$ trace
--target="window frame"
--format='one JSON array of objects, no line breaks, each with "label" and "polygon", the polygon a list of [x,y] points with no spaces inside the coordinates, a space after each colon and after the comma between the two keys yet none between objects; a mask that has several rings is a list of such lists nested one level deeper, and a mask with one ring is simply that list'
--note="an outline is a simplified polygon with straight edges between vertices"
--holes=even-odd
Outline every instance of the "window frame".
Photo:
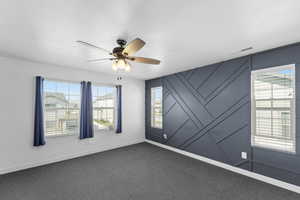
[{"label": "window frame", "polygon": [[[80,134],[80,121],[81,103],[81,90],[80,88],[79,95],[79,108],[78,127],[78,131],[77,131],[73,133],[64,134],[48,135],[46,133],[46,110],[45,101],[46,97],[45,84],[43,84],[43,110],[44,110],[43,114],[44,120],[43,119],[44,124],[44,128],[45,138],[52,138],[63,137],[72,136],[76,136]],[[60,79],[52,78],[44,78],[44,81],[50,81],[60,83],[77,84],[81,87],[81,85],[79,81],[73,81]]]},{"label": "window frame", "polygon": [[[95,133],[112,132],[115,130],[116,126],[116,118],[118,113],[117,112],[117,108],[116,110],[117,104],[116,98],[117,96],[116,92],[116,87],[117,86],[113,85],[98,83],[92,83],[92,87],[109,87],[113,88],[114,91],[113,94],[114,105],[113,110],[113,125],[112,129],[105,128],[101,129],[94,130]],[[93,92],[92,90],[92,98],[94,97]],[[94,123],[94,114],[93,116],[93,125]],[[94,105],[93,107],[93,113],[94,111]],[[94,129],[94,126],[93,127]]]},{"label": "window frame", "polygon": [[[163,129],[163,87],[161,86],[157,86],[155,87],[151,87],[150,90],[150,98],[151,102],[150,107],[151,105],[150,110],[150,120],[151,118],[150,124],[151,122],[150,127],[152,128],[159,129]],[[161,127],[155,126],[153,122],[155,114],[154,116],[154,114],[153,109],[154,111],[153,107],[153,103],[152,90],[158,89],[156,88],[161,88],[161,113],[162,111],[161,118],[162,118]]]},{"label": "window frame", "polygon": [[[277,66],[260,69],[251,71],[251,147],[255,147],[269,150],[292,154],[296,154],[296,133],[296,80],[296,71],[295,64],[289,64],[287,65]],[[279,147],[275,148],[272,144],[267,145],[263,144],[259,144],[255,143],[254,139],[256,131],[256,101],[254,93],[254,83],[255,75],[260,73],[267,72],[276,72],[280,70],[293,70],[292,86],[293,90],[293,98],[289,99],[291,102],[289,110],[291,114],[290,113],[291,119],[290,125],[291,127],[291,140],[293,143],[293,147],[291,150],[285,149],[280,149]],[[271,107],[270,110],[275,110],[277,109]],[[273,101],[275,99],[273,98],[269,100]],[[284,140],[281,138],[277,138],[279,140]],[[273,129],[273,125],[271,125],[271,129]],[[276,137],[273,137],[274,140]]]}]

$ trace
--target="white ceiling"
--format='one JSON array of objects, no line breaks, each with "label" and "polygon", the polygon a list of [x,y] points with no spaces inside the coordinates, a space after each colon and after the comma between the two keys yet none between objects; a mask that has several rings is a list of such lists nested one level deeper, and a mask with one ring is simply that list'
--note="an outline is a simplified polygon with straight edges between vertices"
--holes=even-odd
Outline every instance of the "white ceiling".
[{"label": "white ceiling", "polygon": [[194,0],[78,0],[2,0],[0,8],[0,54],[24,58],[30,60],[107,73],[113,73],[110,62],[93,64],[87,63],[86,59],[106,57],[101,52],[80,47],[74,41],[79,40],[87,41],[110,50],[116,46],[115,40],[120,37],[129,40],[139,37],[146,41],[145,47],[135,55],[160,59],[162,62],[159,66],[134,63],[132,72],[125,74],[140,79],[148,79],[189,69],[243,55],[240,50],[253,45],[253,50],[246,53],[251,53],[300,41],[300,0],[294,0]]}]

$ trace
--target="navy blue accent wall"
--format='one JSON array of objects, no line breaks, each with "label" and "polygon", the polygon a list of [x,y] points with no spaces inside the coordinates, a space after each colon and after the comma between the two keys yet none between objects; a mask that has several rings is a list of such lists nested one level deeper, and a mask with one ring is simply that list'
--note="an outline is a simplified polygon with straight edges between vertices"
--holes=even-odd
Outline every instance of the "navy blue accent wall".
[{"label": "navy blue accent wall", "polygon": [[[232,165],[238,167],[294,184],[300,185],[300,134],[298,134],[300,119],[300,101],[298,97],[300,96],[300,74],[298,70],[300,63],[300,43],[295,44],[251,55],[174,74],[151,80],[147,80],[145,85],[146,89],[146,138],[161,143]],[[284,153],[266,149],[251,147],[251,142],[250,81],[251,70],[283,65],[296,63],[296,116],[297,154]],[[163,129],[159,129],[151,128],[150,113],[151,106],[150,87],[163,86]],[[241,159],[241,152],[248,152],[248,160]],[[166,139],[162,136],[164,134],[168,135]]]}]

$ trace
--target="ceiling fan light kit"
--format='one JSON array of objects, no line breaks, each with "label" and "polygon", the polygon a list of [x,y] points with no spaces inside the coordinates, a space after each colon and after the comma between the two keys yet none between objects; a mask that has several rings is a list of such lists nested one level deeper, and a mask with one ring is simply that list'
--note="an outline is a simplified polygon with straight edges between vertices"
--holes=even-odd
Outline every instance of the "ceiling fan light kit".
[{"label": "ceiling fan light kit", "polygon": [[100,50],[106,53],[111,56],[114,56],[111,58],[102,58],[98,59],[88,60],[88,62],[93,62],[91,63],[106,61],[112,61],[112,68],[114,71],[118,71],[122,70],[127,72],[131,71],[131,65],[129,61],[137,62],[147,64],[153,64],[157,65],[160,64],[160,61],[155,59],[142,57],[139,57],[131,56],[135,53],[141,49],[146,43],[142,40],[139,38],[137,38],[127,44],[127,40],[119,39],[116,41],[119,46],[115,47],[111,52],[105,49],[89,43],[88,42],[80,41],[76,41],[80,44],[86,46],[91,47],[95,49]]},{"label": "ceiling fan light kit", "polygon": [[125,70],[127,72],[131,71],[131,66],[129,62],[128,62],[124,59],[121,59],[113,61],[112,68],[114,71]]}]

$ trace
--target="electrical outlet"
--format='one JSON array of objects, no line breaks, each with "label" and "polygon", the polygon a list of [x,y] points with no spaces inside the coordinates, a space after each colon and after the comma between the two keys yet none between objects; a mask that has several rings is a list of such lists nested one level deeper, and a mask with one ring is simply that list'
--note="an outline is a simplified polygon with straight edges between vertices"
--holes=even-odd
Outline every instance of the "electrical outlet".
[{"label": "electrical outlet", "polygon": [[241,152],[241,158],[243,159],[247,159],[247,152]]},{"label": "electrical outlet", "polygon": [[167,139],[167,134],[163,134],[163,138],[166,139]]}]

